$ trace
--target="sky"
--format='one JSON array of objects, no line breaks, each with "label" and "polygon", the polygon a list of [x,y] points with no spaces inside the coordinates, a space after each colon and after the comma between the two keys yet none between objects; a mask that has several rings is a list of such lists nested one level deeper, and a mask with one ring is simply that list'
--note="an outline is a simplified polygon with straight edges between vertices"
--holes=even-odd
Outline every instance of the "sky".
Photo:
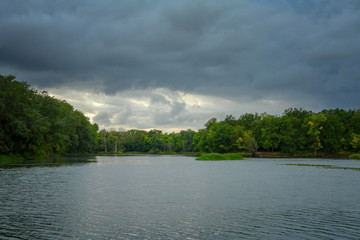
[{"label": "sky", "polygon": [[0,75],[15,75],[18,81],[25,81],[38,90],[45,90],[54,97],[65,100],[98,124],[101,129],[158,129],[168,132],[190,129],[201,129],[210,118],[224,119],[228,114],[237,117],[246,113],[264,113],[280,115],[288,108],[301,108],[316,112],[326,109],[341,108],[348,110],[360,106],[360,0],[143,0],[53,0],[2,0],[0,4]]}]

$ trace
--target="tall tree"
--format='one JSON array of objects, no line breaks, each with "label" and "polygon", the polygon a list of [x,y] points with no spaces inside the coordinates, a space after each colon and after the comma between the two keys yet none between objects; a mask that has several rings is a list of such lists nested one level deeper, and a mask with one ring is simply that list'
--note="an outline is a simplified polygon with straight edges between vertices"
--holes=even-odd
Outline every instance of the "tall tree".
[{"label": "tall tree", "polygon": [[327,119],[324,113],[317,113],[319,114],[314,114],[310,116],[308,123],[309,127],[308,134],[311,138],[312,142],[311,147],[314,151],[314,155],[316,156],[317,152],[319,149],[323,148],[322,144],[320,140],[320,134],[323,129],[323,124]]},{"label": "tall tree", "polygon": [[43,158],[54,153],[75,152],[88,152],[93,150],[96,143],[96,133],[98,129],[96,124],[92,125],[88,118],[67,103],[54,98],[50,96],[45,92],[39,92],[33,89],[25,82],[17,82],[13,76],[0,76],[0,152],[21,154],[27,158]]},{"label": "tall tree", "polygon": [[206,140],[207,144],[207,150],[210,152],[216,152],[221,153],[230,152],[236,147],[235,140],[236,142],[235,136],[236,138],[235,132],[233,127],[227,123],[223,121],[219,122],[217,122],[212,124],[208,131]]}]

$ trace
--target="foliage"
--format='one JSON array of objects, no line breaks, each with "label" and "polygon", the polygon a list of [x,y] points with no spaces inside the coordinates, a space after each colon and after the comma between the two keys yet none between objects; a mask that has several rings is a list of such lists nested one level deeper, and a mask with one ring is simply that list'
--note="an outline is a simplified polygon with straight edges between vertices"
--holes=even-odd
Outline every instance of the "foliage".
[{"label": "foliage", "polygon": [[256,152],[258,148],[258,145],[254,136],[251,130],[245,130],[247,131],[243,134],[243,138],[238,138],[237,143],[240,149],[244,149],[248,151],[253,156],[255,156]]},{"label": "foliage", "polygon": [[1,154],[0,155],[0,164],[22,164],[24,162],[24,158],[18,155],[10,154],[5,155]]},{"label": "foliage", "polygon": [[314,150],[314,154],[316,157],[317,150],[322,149],[323,147],[320,140],[320,136],[322,129],[323,131],[323,127],[322,125],[324,121],[325,123],[327,119],[325,115],[326,114],[320,113],[318,114],[314,114],[309,117],[308,126],[309,124],[309,129],[307,133],[310,137],[311,144],[310,147],[311,148]]},{"label": "foliage", "polygon": [[208,153],[196,158],[196,160],[210,161],[217,160],[242,160],[243,158],[243,156],[241,154],[233,153],[222,154],[218,153]]},{"label": "foliage", "polygon": [[360,159],[360,154],[353,154],[348,157],[351,159]]},{"label": "foliage", "polygon": [[286,109],[281,116],[266,114],[246,113],[236,118],[232,115],[227,115],[222,122],[213,117],[205,123],[203,128],[196,131],[189,129],[178,132],[164,133],[160,130],[155,129],[148,131],[134,129],[126,130],[103,129],[99,131],[97,124],[91,124],[88,118],[65,101],[58,100],[50,96],[45,92],[39,92],[33,89],[25,82],[17,82],[13,76],[0,76],[0,154],[6,155],[13,154],[27,158],[44,158],[53,154],[90,152],[94,151],[108,153],[136,152],[149,153],[193,153],[197,152],[216,153],[227,153],[245,151],[255,156],[257,151],[278,152],[290,154],[318,154],[344,152],[358,152],[360,148],[360,110],[329,109],[316,113],[302,109],[292,108]]},{"label": "foliage", "polygon": [[6,76],[0,75],[0,153],[8,155],[13,154],[20,155],[27,159],[32,158],[44,158],[50,155],[60,153],[68,153],[89,152],[93,151],[96,144],[96,136],[98,129],[96,124],[92,125],[87,117],[67,103],[49,96],[46,92],[39,92],[31,88],[27,83],[16,81],[14,76]]},{"label": "foliage", "polygon": [[258,123],[258,128],[260,128],[260,133],[259,144],[263,145],[264,150],[273,152],[275,148],[277,150],[280,144],[279,124],[279,120],[277,117],[267,114],[262,114],[262,120]]},{"label": "foliage", "polygon": [[222,121],[212,118],[204,124],[204,128],[197,131],[189,130],[183,130],[178,133],[164,133],[155,129],[150,131],[134,130],[108,131],[104,129],[98,133],[98,151],[110,151],[131,152],[131,151],[152,153],[171,152],[181,153],[188,152],[227,153],[240,151],[245,151],[255,156],[257,151],[267,151],[291,154],[319,155],[319,151],[323,153],[334,153],[344,151],[359,151],[359,145],[360,127],[358,123],[360,114],[356,111],[351,110],[347,111],[341,109],[325,110],[319,113],[315,113],[301,109],[291,108],[285,110],[283,116],[276,116],[268,114],[244,114],[237,119],[230,114]]},{"label": "foliage", "polygon": [[350,145],[351,145],[353,149],[358,150],[360,150],[360,134],[353,133],[351,134],[351,138]]},{"label": "foliage", "polygon": [[233,127],[223,120],[222,122],[215,122],[210,126],[208,131],[206,140],[207,144],[207,148],[208,152],[215,152],[222,153],[229,152],[234,149],[233,141],[235,138],[235,132]]}]

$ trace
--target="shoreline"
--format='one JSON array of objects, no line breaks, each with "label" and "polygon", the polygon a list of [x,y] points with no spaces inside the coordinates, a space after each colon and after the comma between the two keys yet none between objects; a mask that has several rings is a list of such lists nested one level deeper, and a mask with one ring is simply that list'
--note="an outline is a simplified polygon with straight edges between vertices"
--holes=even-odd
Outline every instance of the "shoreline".
[{"label": "shoreline", "polygon": [[[163,152],[153,153],[132,152],[128,152],[120,153],[122,152],[113,153],[109,152],[107,153],[99,152],[101,153],[66,154],[62,154],[59,156],[53,156],[47,159],[26,159],[22,156],[10,154],[6,155],[0,155],[0,165],[4,166],[11,165],[27,165],[50,164],[59,163],[63,162],[58,160],[62,158],[62,157],[66,158],[70,157],[75,159],[77,158],[101,156],[115,156],[148,155],[178,155],[198,157],[207,153],[190,152],[186,153]],[[313,153],[295,153],[295,154],[276,152],[257,152],[254,157],[249,153],[239,152],[234,154],[239,154],[246,158],[285,158],[306,158],[315,159],[319,158],[330,159],[342,159],[346,160],[351,159],[357,159],[355,158],[351,158],[352,155],[360,155],[355,153],[318,153],[315,157]],[[73,162],[77,162],[76,160]]]},{"label": "shoreline", "polygon": [[[318,153],[316,156],[312,153],[297,153],[293,154],[289,153],[273,152],[257,152],[255,157],[260,158],[332,158],[349,159],[349,158],[353,153]],[[246,156],[248,155],[243,155]]]}]

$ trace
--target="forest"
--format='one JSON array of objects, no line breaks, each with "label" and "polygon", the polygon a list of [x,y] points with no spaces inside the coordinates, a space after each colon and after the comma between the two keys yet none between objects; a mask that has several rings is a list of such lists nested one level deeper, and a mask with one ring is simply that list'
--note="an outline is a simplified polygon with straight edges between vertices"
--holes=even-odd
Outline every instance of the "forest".
[{"label": "forest", "polygon": [[26,159],[43,159],[51,156],[55,154],[70,153],[78,153],[93,152],[97,144],[96,139],[98,128],[98,124],[91,124],[88,118],[82,113],[66,102],[62,101],[50,96],[47,92],[40,92],[32,88],[25,82],[16,81],[14,76],[6,76],[0,75],[0,154],[5,155],[11,154],[24,157]]},{"label": "forest", "polygon": [[316,113],[302,109],[292,108],[286,109],[282,115],[272,115],[265,113],[245,113],[237,118],[231,115],[219,121],[214,117],[205,123],[203,128],[196,131],[189,129],[171,133],[164,133],[160,130],[155,129],[149,131],[133,129],[129,130],[99,130],[97,123],[91,124],[89,118],[66,102],[52,97],[46,92],[40,92],[32,88],[25,82],[17,82],[14,76],[0,76],[0,155],[6,155],[13,154],[22,156],[27,159],[44,158],[58,154],[71,153],[123,153],[130,152],[153,153],[220,153],[243,152],[254,156],[258,151],[267,152],[279,152],[292,154],[303,153],[311,153],[314,157],[319,153],[360,152],[360,109],[347,110],[341,109],[334,109],[326,110]]},{"label": "forest", "polygon": [[299,153],[311,153],[314,157],[320,152],[325,153],[356,152],[360,151],[360,110],[347,110],[340,109],[326,110],[316,113],[302,109],[289,108],[280,116],[263,113],[259,114],[246,113],[237,118],[231,115],[220,121],[214,118],[207,121],[202,129],[195,131],[190,129],[181,131],[177,133],[164,133],[160,130],[145,131],[141,130],[115,131],[100,130],[97,137],[98,146],[97,151],[108,152],[148,152],[152,153],[165,152],[185,153],[190,152],[209,152],[224,153],[244,151],[255,155],[256,151],[275,152],[280,152],[292,154]]}]

